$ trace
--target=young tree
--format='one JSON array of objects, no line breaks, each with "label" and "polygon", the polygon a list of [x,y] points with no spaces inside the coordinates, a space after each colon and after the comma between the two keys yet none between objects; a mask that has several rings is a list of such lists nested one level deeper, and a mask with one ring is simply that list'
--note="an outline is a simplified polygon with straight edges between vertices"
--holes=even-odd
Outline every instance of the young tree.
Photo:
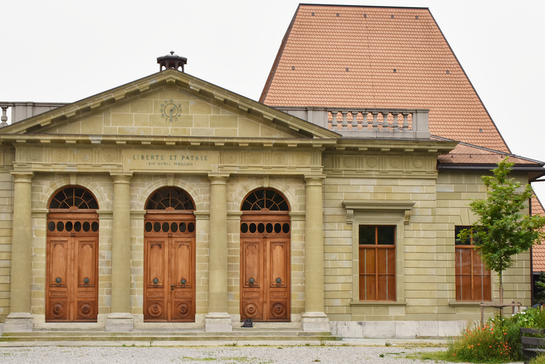
[{"label": "young tree", "polygon": [[482,180],[487,189],[488,195],[486,200],[474,200],[470,204],[470,210],[479,216],[479,220],[473,224],[472,228],[464,230],[459,234],[459,238],[466,241],[471,235],[481,257],[489,270],[496,272],[499,276],[500,302],[503,305],[503,271],[514,264],[514,255],[528,251],[535,243],[540,241],[545,235],[541,230],[545,223],[545,217],[536,215],[531,216],[524,213],[533,194],[532,187],[528,184],[521,189],[521,183],[507,177],[514,164],[510,162],[505,158],[492,171],[494,176],[482,176]]}]

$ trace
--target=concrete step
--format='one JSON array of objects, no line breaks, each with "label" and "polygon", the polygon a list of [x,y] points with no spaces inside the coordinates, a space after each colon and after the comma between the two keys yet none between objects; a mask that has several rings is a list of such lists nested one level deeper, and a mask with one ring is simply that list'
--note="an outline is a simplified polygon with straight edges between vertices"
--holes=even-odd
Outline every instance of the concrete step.
[{"label": "concrete step", "polygon": [[327,333],[312,333],[288,329],[281,329],[269,330],[250,328],[236,329],[232,332],[218,333],[208,333],[203,330],[191,329],[180,331],[172,331],[164,330],[158,331],[144,330],[136,330],[132,332],[76,331],[64,331],[38,330],[30,332],[3,333],[0,338],[0,342],[37,341],[96,341],[100,342],[109,341],[147,342],[160,341],[276,341],[300,341],[311,342],[336,341],[342,339]]}]

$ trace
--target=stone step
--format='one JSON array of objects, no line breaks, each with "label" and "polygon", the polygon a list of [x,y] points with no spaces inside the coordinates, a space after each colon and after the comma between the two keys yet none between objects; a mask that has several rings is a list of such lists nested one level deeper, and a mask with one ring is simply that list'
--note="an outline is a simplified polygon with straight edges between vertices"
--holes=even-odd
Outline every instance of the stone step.
[{"label": "stone step", "polygon": [[182,332],[154,331],[112,332],[96,331],[92,332],[86,331],[43,331],[21,332],[4,333],[0,338],[0,342],[35,341],[128,341],[130,342],[141,341],[149,342],[158,341],[268,341],[303,341],[307,342],[312,341],[318,342],[325,341],[336,341],[342,339],[327,333],[312,333],[287,329],[275,330],[264,330],[248,328],[244,330],[234,330],[233,332],[217,333],[207,333],[202,330],[186,330]]}]

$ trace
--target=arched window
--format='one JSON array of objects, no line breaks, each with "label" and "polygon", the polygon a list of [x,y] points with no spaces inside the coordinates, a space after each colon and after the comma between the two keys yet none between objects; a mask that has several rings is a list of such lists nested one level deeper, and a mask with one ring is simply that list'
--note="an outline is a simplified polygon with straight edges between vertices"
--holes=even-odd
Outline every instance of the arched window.
[{"label": "arched window", "polygon": [[283,195],[279,192],[275,190],[267,188],[261,188],[253,191],[247,195],[242,205],[241,211],[258,211],[262,210],[275,211],[289,211],[290,209],[288,204],[286,200]]},{"label": "arched window", "polygon": [[146,210],[187,210],[191,211],[195,209],[194,204],[192,200],[186,192],[179,188],[173,187],[164,187],[156,191],[148,200],[146,204]]},{"label": "arched window", "polygon": [[49,206],[50,209],[65,209],[76,210],[83,209],[94,210],[98,209],[98,204],[92,193],[83,187],[75,186],[70,186],[62,189],[56,193],[50,201]]}]

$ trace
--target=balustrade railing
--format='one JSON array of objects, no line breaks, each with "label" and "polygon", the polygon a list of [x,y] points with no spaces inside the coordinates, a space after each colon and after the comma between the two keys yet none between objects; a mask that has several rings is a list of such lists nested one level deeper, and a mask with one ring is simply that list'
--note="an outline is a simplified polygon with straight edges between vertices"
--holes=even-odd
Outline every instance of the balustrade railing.
[{"label": "balustrade railing", "polygon": [[428,109],[404,109],[382,108],[312,108],[290,107],[278,107],[278,109],[338,133],[346,137],[355,138],[392,138],[415,139],[430,139],[428,117]]},{"label": "balustrade railing", "polygon": [[[0,127],[3,127],[25,119],[51,110],[66,105],[66,103],[46,103],[24,102],[0,102],[1,115],[0,120]],[[8,120],[8,109],[11,109],[11,114]]]}]

